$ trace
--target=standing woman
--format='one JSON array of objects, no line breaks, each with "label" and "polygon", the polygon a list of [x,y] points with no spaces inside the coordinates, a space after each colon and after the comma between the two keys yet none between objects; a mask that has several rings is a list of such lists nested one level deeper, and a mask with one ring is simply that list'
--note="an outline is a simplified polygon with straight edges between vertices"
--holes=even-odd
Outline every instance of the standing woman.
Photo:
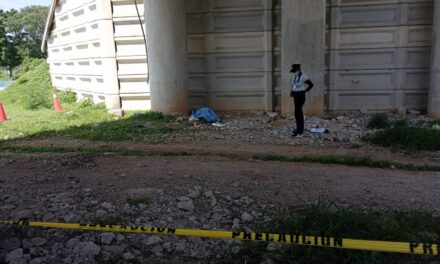
[{"label": "standing woman", "polygon": [[311,90],[314,85],[311,81],[306,74],[302,73],[300,64],[292,64],[290,73],[293,73],[292,79],[292,83],[291,96],[294,100],[296,125],[296,130],[293,132],[292,137],[301,137],[304,132],[304,120],[303,107],[305,103],[306,99],[305,93]]}]

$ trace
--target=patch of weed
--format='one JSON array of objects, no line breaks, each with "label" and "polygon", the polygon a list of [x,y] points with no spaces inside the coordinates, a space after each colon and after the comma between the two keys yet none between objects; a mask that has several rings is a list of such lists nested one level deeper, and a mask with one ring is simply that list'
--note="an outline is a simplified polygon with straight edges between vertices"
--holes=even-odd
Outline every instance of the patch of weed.
[{"label": "patch of weed", "polygon": [[190,156],[190,154],[186,152],[177,152],[155,151],[142,151],[122,149],[113,148],[105,146],[94,148],[70,147],[63,147],[51,146],[47,147],[41,146],[30,146],[8,145],[0,141],[0,152],[23,153],[79,153],[85,155],[96,155],[104,153],[111,153],[122,156],[164,156],[168,157],[173,156]]},{"label": "patch of weed", "polygon": [[124,258],[122,254],[116,254],[107,259],[102,259],[102,257],[97,257],[96,259],[96,263],[99,264],[120,264],[124,263]]},{"label": "patch of weed", "polygon": [[[423,241],[434,243],[440,241],[440,218],[428,213],[421,211],[404,212],[388,210],[379,211],[337,207],[334,203],[322,202],[317,202],[299,210],[294,210],[291,214],[284,217],[280,217],[266,226],[262,225],[256,232],[263,233],[276,233],[301,234],[359,239],[387,241]],[[280,246],[270,253],[265,248],[266,243],[257,244],[253,242],[245,243],[240,253],[229,257],[227,263],[243,263],[243,260],[252,259],[251,263],[258,263],[268,258],[277,263],[382,263],[387,264],[414,263],[433,263],[435,257],[351,250],[347,250],[301,246]]]},{"label": "patch of weed", "polygon": [[425,127],[421,127],[395,126],[395,127],[376,132],[374,135],[370,136],[365,139],[373,144],[385,147],[391,147],[404,150],[411,151],[436,151],[440,150],[440,131]]},{"label": "patch of weed", "polygon": [[376,160],[369,157],[341,156],[326,155],[322,156],[305,156],[291,157],[271,155],[257,155],[253,158],[257,160],[272,161],[288,162],[307,163],[311,163],[332,164],[349,166],[356,167],[384,168],[393,168],[412,171],[440,171],[440,166],[430,165],[422,165],[406,164],[381,160]]},{"label": "patch of weed", "polygon": [[129,260],[125,260],[123,254],[119,254],[116,254],[106,259],[104,259],[102,255],[100,255],[94,259],[97,264],[124,264],[122,263],[131,264],[141,264],[139,260],[135,259]]},{"label": "patch of weed", "polygon": [[391,123],[387,114],[383,113],[376,113],[372,115],[371,116],[368,122],[367,127],[371,129],[384,129],[390,127]]},{"label": "patch of weed", "polygon": [[127,198],[127,203],[132,207],[138,207],[142,204],[144,205],[148,205],[151,201],[152,200],[148,197],[139,197],[137,198]]},{"label": "patch of weed", "polygon": [[107,216],[96,216],[92,217],[91,222],[91,224],[100,225],[123,225],[128,223],[128,218],[124,215],[111,215]]}]

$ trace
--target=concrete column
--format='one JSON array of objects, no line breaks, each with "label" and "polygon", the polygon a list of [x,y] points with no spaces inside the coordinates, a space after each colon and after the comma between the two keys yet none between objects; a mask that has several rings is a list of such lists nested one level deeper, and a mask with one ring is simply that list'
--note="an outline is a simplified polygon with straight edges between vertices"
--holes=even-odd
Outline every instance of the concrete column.
[{"label": "concrete column", "polygon": [[283,114],[293,114],[293,101],[290,96],[291,86],[291,73],[289,73],[291,64],[298,62],[302,65],[302,69],[310,78],[314,82],[315,86],[312,91],[307,94],[307,100],[304,109],[306,115],[312,115],[319,116],[323,114],[324,110],[324,74],[325,52],[325,17],[326,9],[325,0],[282,0],[282,93],[281,106]]},{"label": "concrete column", "polygon": [[122,114],[121,110],[120,93],[118,75],[117,69],[116,52],[114,37],[113,22],[111,1],[105,0],[96,1],[97,5],[98,15],[100,19],[99,24],[99,34],[102,65],[100,67],[102,68],[104,83],[104,91],[102,91],[105,95],[105,104],[110,113],[118,115]]},{"label": "concrete column", "polygon": [[189,99],[186,42],[186,23],[185,0],[145,0],[145,15],[149,61],[149,72],[151,96],[151,104],[152,110],[170,114],[185,114],[188,110],[188,103]]},{"label": "concrete column", "polygon": [[428,115],[434,118],[440,119],[440,1],[436,0],[434,6],[434,13],[433,36],[432,50],[431,73],[431,81],[429,94],[428,99]]}]

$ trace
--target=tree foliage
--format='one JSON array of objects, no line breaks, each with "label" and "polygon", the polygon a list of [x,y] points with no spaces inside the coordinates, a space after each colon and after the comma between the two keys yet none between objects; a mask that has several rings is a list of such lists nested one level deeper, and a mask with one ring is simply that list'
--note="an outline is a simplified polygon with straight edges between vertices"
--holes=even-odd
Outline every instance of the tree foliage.
[{"label": "tree foliage", "polygon": [[42,38],[44,31],[45,23],[48,11],[48,7],[40,6],[29,6],[18,11],[13,9],[8,11],[0,10],[0,66],[7,67],[12,75],[12,69],[20,64],[25,58],[45,58],[45,54],[40,49]]}]

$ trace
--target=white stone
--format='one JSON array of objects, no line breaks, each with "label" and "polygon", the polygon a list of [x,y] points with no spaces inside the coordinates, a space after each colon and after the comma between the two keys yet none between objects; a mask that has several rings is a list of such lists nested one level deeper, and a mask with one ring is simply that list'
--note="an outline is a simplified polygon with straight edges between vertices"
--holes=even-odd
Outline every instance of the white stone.
[{"label": "white stone", "polygon": [[240,246],[235,246],[231,249],[231,253],[233,253],[235,255],[239,254],[241,250]]},{"label": "white stone", "polygon": [[97,256],[101,252],[101,248],[94,243],[92,242],[87,242],[81,249],[80,251],[80,255],[83,256]]},{"label": "white stone", "polygon": [[188,200],[190,201],[179,202],[177,205],[178,208],[186,211],[194,211],[195,209],[194,202],[193,204],[192,200]]},{"label": "white stone", "polygon": [[73,238],[69,240],[68,240],[66,244],[66,247],[69,248],[74,248],[79,244],[80,240],[77,238]]},{"label": "white stone", "polygon": [[233,220],[233,222],[232,229],[235,230],[240,229],[240,220],[237,218]]},{"label": "white stone", "polygon": [[114,241],[116,237],[115,234],[111,233],[104,233],[100,235],[100,242],[105,245],[109,245]]},{"label": "white stone", "polygon": [[250,222],[254,220],[254,217],[250,214],[246,212],[244,212],[241,217],[241,219],[245,222]]},{"label": "white stone", "polygon": [[19,248],[20,249],[16,249],[8,253],[5,260],[10,263],[14,261],[16,261],[22,259],[23,255],[23,249]]},{"label": "white stone", "polygon": [[46,245],[47,239],[41,238],[33,238],[31,241],[31,243],[35,246],[40,247],[44,245],[45,243]]},{"label": "white stone", "polygon": [[163,252],[163,250],[164,250],[162,246],[157,246],[153,248],[152,247],[151,251],[154,255],[158,257],[162,256]]},{"label": "white stone", "polygon": [[277,245],[276,244],[271,242],[271,243],[268,244],[266,248],[267,251],[271,252],[276,250],[277,249]]},{"label": "white stone", "polygon": [[123,254],[124,260],[128,261],[136,259],[135,258],[135,257],[132,253],[128,252]]},{"label": "white stone", "polygon": [[158,236],[150,236],[145,243],[146,246],[150,246],[158,244],[162,242],[162,239]]}]

